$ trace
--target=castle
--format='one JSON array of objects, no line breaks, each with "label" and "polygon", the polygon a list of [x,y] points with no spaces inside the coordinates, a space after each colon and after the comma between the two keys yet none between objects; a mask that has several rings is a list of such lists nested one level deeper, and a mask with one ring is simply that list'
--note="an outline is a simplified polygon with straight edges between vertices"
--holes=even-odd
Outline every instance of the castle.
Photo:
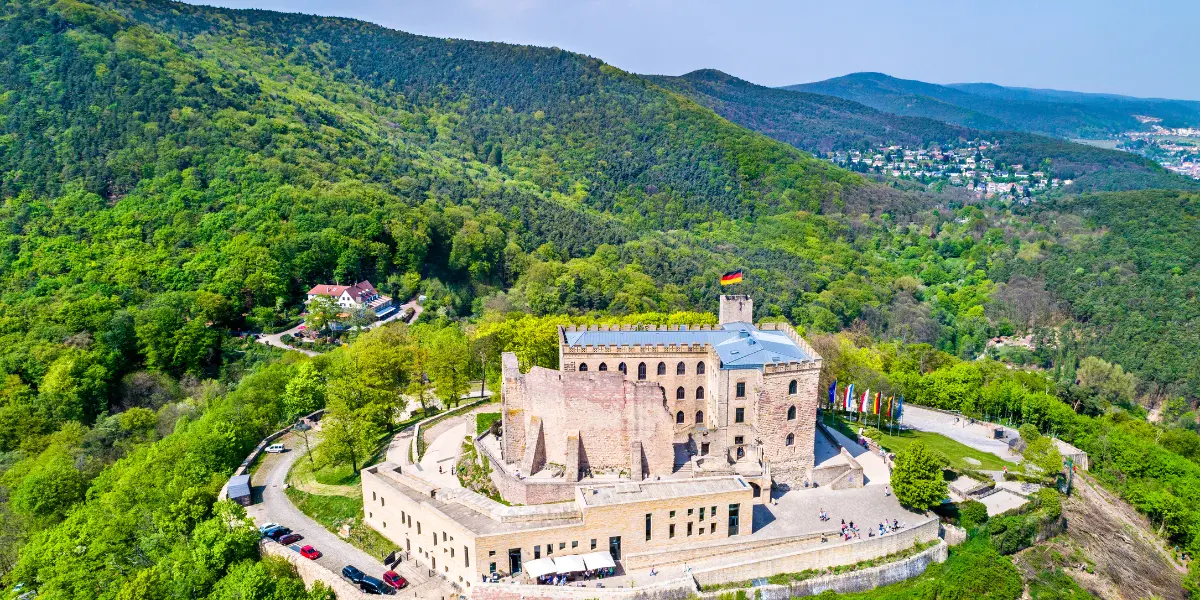
[{"label": "castle", "polygon": [[819,355],[790,326],[780,323],[752,324],[753,303],[747,296],[721,296],[718,325],[558,328],[559,369],[533,367],[523,374],[514,353],[503,354],[500,428],[462,438],[462,432],[474,432],[474,419],[436,435],[473,452],[452,456],[458,469],[468,459],[496,489],[475,491],[452,475],[443,475],[444,459],[420,453],[416,433],[399,462],[385,462],[362,471],[364,522],[396,544],[412,560],[466,594],[485,600],[553,596],[528,585],[545,572],[578,575],[594,563],[616,565],[620,587],[647,580],[653,568],[695,564],[687,585],[723,583],[874,559],[938,537],[937,519],[909,514],[916,523],[902,534],[844,540],[832,525],[817,518],[818,509],[835,507],[844,518],[864,521],[904,513],[879,479],[867,487],[863,466],[826,431],[817,430]]},{"label": "castle", "polygon": [[753,302],[748,296],[721,296],[718,326],[602,326],[559,328],[559,371],[535,366],[521,374],[514,354],[504,355],[502,379],[503,461],[532,476],[552,464],[564,471],[566,480],[574,483],[587,473],[615,472],[636,481],[689,473],[695,476],[739,474],[754,485],[755,495],[773,483],[795,486],[811,479],[821,357],[786,323],[752,324]]}]

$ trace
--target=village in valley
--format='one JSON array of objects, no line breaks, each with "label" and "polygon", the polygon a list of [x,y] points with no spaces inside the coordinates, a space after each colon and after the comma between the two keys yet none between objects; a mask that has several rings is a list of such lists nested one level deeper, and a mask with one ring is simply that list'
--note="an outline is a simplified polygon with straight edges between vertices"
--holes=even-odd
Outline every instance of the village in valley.
[{"label": "village in valley", "polygon": [[995,198],[1027,204],[1044,193],[1071,184],[1072,180],[1052,177],[1044,167],[1028,170],[1024,164],[1004,164],[989,156],[997,145],[984,140],[974,140],[956,146],[935,144],[925,147],[882,145],[867,151],[853,150],[842,150],[825,153],[825,159],[853,171],[889,178],[919,182],[936,188],[946,185],[963,188],[977,198]]}]

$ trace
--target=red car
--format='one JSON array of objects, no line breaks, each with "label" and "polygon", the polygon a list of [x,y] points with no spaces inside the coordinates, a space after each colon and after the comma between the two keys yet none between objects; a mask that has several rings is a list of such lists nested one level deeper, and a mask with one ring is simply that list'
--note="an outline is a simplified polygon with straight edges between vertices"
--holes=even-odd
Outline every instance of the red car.
[{"label": "red car", "polygon": [[300,534],[290,533],[280,537],[277,541],[282,545],[289,545],[299,541],[304,538]]},{"label": "red car", "polygon": [[306,545],[301,548],[300,553],[303,557],[311,560],[315,560],[321,557],[322,553],[310,545]]},{"label": "red car", "polygon": [[394,571],[388,571],[383,574],[383,581],[397,590],[402,589],[407,585],[407,580]]}]

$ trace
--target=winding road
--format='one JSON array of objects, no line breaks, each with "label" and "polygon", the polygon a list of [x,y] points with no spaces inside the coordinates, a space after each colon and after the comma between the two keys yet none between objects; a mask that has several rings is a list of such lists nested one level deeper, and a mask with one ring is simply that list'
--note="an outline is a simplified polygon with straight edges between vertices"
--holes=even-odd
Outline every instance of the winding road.
[{"label": "winding road", "polygon": [[[339,580],[342,567],[349,564],[357,567],[369,575],[380,577],[387,569],[379,557],[371,556],[326,529],[299,510],[285,494],[287,475],[291,468],[305,453],[303,439],[293,433],[280,440],[291,450],[281,454],[268,456],[253,477],[255,497],[261,495],[261,501],[246,509],[260,526],[269,522],[279,523],[302,535],[304,539],[293,547],[298,547],[309,543],[324,554],[316,562],[327,570],[330,578]],[[425,569],[414,568],[411,562],[404,561],[394,569],[410,583],[396,597],[409,598],[442,598],[450,595],[445,581],[429,575]]]}]

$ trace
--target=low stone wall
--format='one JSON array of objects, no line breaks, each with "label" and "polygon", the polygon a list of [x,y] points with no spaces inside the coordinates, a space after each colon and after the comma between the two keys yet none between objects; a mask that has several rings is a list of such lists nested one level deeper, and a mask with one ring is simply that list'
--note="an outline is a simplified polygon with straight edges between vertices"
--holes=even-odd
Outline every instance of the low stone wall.
[{"label": "low stone wall", "polygon": [[[901,560],[878,566],[845,573],[825,575],[785,585],[769,585],[756,587],[746,591],[757,599],[761,593],[761,600],[786,600],[793,597],[812,596],[831,590],[838,593],[848,593],[865,591],[900,582],[921,575],[930,564],[944,562],[948,555],[948,546],[944,543],[939,543],[915,555]],[[715,600],[723,594],[728,594],[730,590],[700,593],[699,597],[705,600]]]},{"label": "low stone wall", "polygon": [[741,560],[732,559],[727,565],[692,571],[700,585],[713,585],[762,578],[779,573],[799,572],[811,569],[821,569],[838,565],[851,564],[896,553],[911,547],[916,543],[938,539],[939,525],[937,519],[930,519],[925,522],[893,534],[847,542],[832,541],[815,547],[779,554],[754,557]]},{"label": "low stone wall", "polygon": [[942,522],[940,535],[948,546],[955,546],[966,540],[967,536],[966,530],[960,527]]},{"label": "low stone wall", "polygon": [[843,489],[864,487],[865,483],[862,467],[852,455],[843,447],[839,446],[839,453],[847,460],[847,464],[830,465],[814,468],[812,472],[812,480],[816,485],[833,489]]},{"label": "low stone wall", "polygon": [[298,553],[281,545],[264,539],[258,543],[260,554],[267,556],[273,556],[283,558],[294,566],[299,577],[304,581],[306,588],[311,589],[316,582],[320,581],[333,590],[339,600],[356,599],[366,599],[370,597],[356,587],[314,561],[308,560],[301,560]]},{"label": "low stone wall", "polygon": [[815,546],[823,536],[828,539],[838,538],[839,533],[835,528],[828,532],[748,541],[736,538],[727,539],[716,542],[704,542],[683,547],[623,555],[622,563],[626,570],[665,566],[688,562],[696,562],[723,555],[744,555],[748,553],[764,554],[762,553],[777,554]]},{"label": "low stone wall", "polygon": [[432,427],[443,420],[462,415],[483,404],[490,402],[491,398],[490,396],[472,402],[460,407],[431,416],[416,423],[413,427],[413,435],[410,450],[412,456],[415,462],[420,462],[419,441],[421,438],[423,428],[428,428]]},{"label": "low stone wall", "polygon": [[494,455],[488,445],[479,441],[483,436],[478,436],[476,447],[485,458],[490,461],[491,470],[490,477],[503,499],[514,504],[533,505],[569,501],[575,499],[575,489],[580,483],[572,483],[566,480],[545,482],[534,482],[527,479],[518,479],[512,474],[506,471],[499,457]]},{"label": "low stone wall", "polygon": [[621,587],[601,588],[595,587],[595,582],[588,582],[589,587],[551,586],[493,583],[480,583],[472,585],[471,596],[472,600],[593,600],[683,600],[694,595],[697,589],[694,581],[690,576],[637,587]]}]

